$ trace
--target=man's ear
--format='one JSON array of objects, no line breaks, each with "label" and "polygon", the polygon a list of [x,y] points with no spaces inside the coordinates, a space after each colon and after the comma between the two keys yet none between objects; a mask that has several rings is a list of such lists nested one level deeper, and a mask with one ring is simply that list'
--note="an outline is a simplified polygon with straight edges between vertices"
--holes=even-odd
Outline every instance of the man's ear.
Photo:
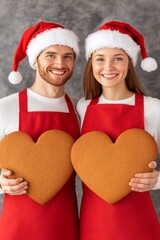
[{"label": "man's ear", "polygon": [[37,69],[38,63],[37,62],[37,58],[33,65],[35,68],[36,69]]}]

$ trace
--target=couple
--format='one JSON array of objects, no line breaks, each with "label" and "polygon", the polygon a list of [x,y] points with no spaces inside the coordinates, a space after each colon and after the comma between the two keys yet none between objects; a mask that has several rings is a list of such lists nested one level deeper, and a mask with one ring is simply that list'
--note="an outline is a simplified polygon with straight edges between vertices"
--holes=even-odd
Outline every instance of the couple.
[{"label": "couple", "polygon": [[[144,240],[159,240],[159,223],[148,191],[152,189],[159,189],[159,174],[155,169],[157,164],[153,161],[148,165],[153,171],[144,174],[139,173],[128,183],[133,191],[126,197],[114,205],[110,205],[104,201],[83,184],[83,195],[79,222],[75,189],[75,177],[74,173],[58,193],[46,205],[41,205],[32,200],[26,193],[29,185],[22,177],[11,179],[12,169],[2,169],[0,179],[1,191],[5,193],[0,222],[0,238],[7,240],[21,239],[34,240],[106,240]],[[105,24],[97,31],[89,35],[86,40],[86,53],[87,63],[84,74],[84,90],[85,98],[81,98],[77,105],[77,111],[81,120],[82,134],[99,129],[106,133],[110,132],[111,137],[115,141],[118,135],[129,128],[141,128],[149,132],[155,139],[160,150],[160,100],[145,96],[140,83],[137,78],[134,68],[137,62],[139,52],[143,59],[141,66],[144,70],[149,72],[155,70],[157,65],[154,59],[147,57],[143,36],[127,23],[113,21]],[[21,60],[28,56],[30,66],[36,71],[35,79],[32,86],[18,93],[13,94],[0,100],[0,140],[11,132],[18,131],[27,132],[35,141],[44,132],[51,129],[63,130],[69,134],[76,140],[80,135],[79,124],[75,108],[74,100],[66,94],[64,89],[65,83],[71,78],[76,58],[79,54],[78,37],[74,32],[56,23],[40,22],[24,31],[14,56],[13,69],[9,76],[9,80],[13,85],[22,82],[22,77],[18,71],[18,65]],[[113,104],[117,111],[111,111]],[[96,115],[96,122],[91,121]],[[127,122],[122,127],[120,122]],[[113,124],[115,118],[118,126]],[[128,111],[123,110],[127,107]]]}]

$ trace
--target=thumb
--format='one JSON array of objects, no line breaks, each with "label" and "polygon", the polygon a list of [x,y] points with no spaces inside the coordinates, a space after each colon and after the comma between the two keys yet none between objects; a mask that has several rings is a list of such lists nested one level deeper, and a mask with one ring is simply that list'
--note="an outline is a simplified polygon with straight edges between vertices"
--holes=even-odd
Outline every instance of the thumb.
[{"label": "thumb", "polygon": [[12,173],[12,171],[7,169],[2,169],[1,174],[4,176],[10,176]]},{"label": "thumb", "polygon": [[157,165],[156,161],[153,161],[148,164],[149,168],[153,169],[154,170],[157,166]]}]

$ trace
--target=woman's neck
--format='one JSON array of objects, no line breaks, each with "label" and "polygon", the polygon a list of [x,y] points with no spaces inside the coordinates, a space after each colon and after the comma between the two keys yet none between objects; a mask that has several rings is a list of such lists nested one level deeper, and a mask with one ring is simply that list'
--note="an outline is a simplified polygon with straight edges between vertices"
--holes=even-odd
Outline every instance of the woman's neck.
[{"label": "woman's neck", "polygon": [[110,88],[110,90],[108,87],[107,89],[103,89],[102,93],[103,97],[109,100],[121,100],[126,99],[132,96],[134,93],[130,91],[126,88],[124,88],[120,90],[118,88],[118,90]]}]

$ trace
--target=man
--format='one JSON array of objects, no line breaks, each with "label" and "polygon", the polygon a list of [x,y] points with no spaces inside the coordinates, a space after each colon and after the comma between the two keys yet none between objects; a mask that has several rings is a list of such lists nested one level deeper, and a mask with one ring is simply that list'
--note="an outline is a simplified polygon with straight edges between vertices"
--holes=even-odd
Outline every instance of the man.
[{"label": "man", "polygon": [[[22,77],[17,70],[19,62],[28,55],[30,66],[36,70],[35,81],[31,87],[22,91],[23,92],[13,94],[0,100],[0,140],[11,132],[18,131],[22,131],[28,134],[36,141],[41,134],[46,131],[52,129],[57,129],[65,131],[75,139],[79,137],[79,129],[77,117],[72,103],[69,97],[64,93],[64,85],[71,78],[76,57],[79,53],[78,38],[75,33],[55,23],[40,22],[25,31],[22,36],[14,56],[13,65],[13,71],[9,76],[9,81],[14,84],[21,82]],[[28,240],[65,240],[78,240],[78,221],[77,206],[75,190],[75,175],[72,176],[61,190],[49,202],[44,205],[39,204],[33,200],[27,195],[28,183],[21,178],[13,179],[6,178],[12,174],[11,170],[3,169],[1,174],[0,183],[5,194],[0,222],[0,238],[7,240],[27,239]]]}]

